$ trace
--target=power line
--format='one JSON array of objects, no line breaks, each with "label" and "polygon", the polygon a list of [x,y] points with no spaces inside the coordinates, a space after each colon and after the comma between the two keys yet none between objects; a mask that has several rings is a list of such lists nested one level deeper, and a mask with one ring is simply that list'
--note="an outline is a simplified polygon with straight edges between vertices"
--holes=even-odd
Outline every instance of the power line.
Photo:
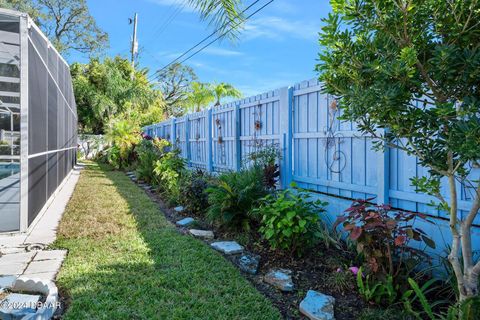
[{"label": "power line", "polygon": [[[193,54],[188,57],[180,62],[182,63],[186,61],[204,49],[224,36],[242,23],[242,21],[238,22],[233,19],[231,19],[225,23],[214,31],[209,35],[189,49],[165,66],[154,73],[150,78],[154,79],[158,75],[164,70],[182,58],[205,42],[216,34],[221,30],[222,30],[229,24],[233,22],[235,24],[212,41]],[[247,17],[246,16],[245,21],[247,20],[273,2],[275,0],[271,0],[265,4]],[[244,13],[260,1],[261,0],[256,0],[241,12],[240,14]]]},{"label": "power line", "polygon": [[154,38],[158,36],[164,32],[171,23],[178,15],[188,4],[188,0],[184,0],[182,4],[177,6],[170,16],[166,19],[154,33],[149,39]]}]

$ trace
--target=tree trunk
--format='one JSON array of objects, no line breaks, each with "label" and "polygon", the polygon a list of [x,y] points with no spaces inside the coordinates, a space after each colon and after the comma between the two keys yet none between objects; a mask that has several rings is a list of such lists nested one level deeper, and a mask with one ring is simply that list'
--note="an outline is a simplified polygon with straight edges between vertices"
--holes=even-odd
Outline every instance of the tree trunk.
[{"label": "tree trunk", "polygon": [[453,169],[453,162],[450,154],[449,157],[449,173],[448,177],[450,193],[450,229],[453,237],[451,251],[448,257],[453,269],[457,282],[460,303],[470,298],[478,296],[479,292],[478,285],[480,270],[480,262],[474,263],[471,236],[473,222],[478,213],[480,206],[480,188],[476,190],[476,196],[473,202],[471,210],[467,216],[463,221],[458,218],[458,206],[457,189],[455,177]]}]

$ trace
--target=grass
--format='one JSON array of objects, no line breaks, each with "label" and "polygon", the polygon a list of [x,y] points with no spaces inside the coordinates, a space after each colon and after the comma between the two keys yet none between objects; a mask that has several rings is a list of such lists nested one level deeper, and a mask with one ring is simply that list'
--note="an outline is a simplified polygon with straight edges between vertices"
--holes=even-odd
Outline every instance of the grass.
[{"label": "grass", "polygon": [[155,203],[121,172],[112,171],[109,167],[88,162],[81,175],[74,194],[67,207],[59,228],[58,238],[54,245],[58,248],[67,248],[69,252],[57,279],[58,286],[69,298],[65,319],[281,319],[279,311],[244,279],[235,267],[201,241],[180,234],[166,219]]}]

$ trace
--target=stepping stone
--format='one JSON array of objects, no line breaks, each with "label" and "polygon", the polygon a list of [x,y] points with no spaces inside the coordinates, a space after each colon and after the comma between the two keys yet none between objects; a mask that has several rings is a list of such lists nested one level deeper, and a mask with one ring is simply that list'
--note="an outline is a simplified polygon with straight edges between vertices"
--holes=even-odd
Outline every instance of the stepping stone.
[{"label": "stepping stone", "polygon": [[38,295],[33,295],[12,293],[0,302],[0,319],[21,319],[25,316],[36,313],[37,304],[42,296]]},{"label": "stepping stone", "polygon": [[182,206],[178,206],[174,208],[174,212],[175,211],[179,213],[183,212],[184,211],[184,207]]},{"label": "stepping stone", "polygon": [[189,217],[187,218],[185,218],[176,222],[177,225],[180,226],[184,227],[189,225],[195,222],[195,220],[193,218]]},{"label": "stepping stone", "polygon": [[276,269],[269,271],[264,277],[264,282],[265,282],[273,286],[282,291],[286,292],[290,292],[294,290],[294,286],[291,275],[292,272],[290,270],[282,269]]},{"label": "stepping stone", "polygon": [[217,250],[225,254],[230,255],[237,254],[243,252],[243,246],[239,245],[237,242],[233,241],[222,241],[220,242],[215,242],[211,244],[212,247]]},{"label": "stepping stone", "polygon": [[299,308],[301,313],[308,317],[311,320],[334,320],[334,310],[335,298],[312,290],[309,290],[304,300],[300,304]]},{"label": "stepping stone", "polygon": [[194,229],[190,229],[189,232],[194,236],[198,238],[207,239],[213,239],[214,237],[214,233],[211,231]]},{"label": "stepping stone", "polygon": [[246,254],[248,255],[243,255],[238,259],[237,263],[240,269],[245,272],[254,275],[257,273],[259,265],[260,259],[260,257],[256,255],[250,255]]}]

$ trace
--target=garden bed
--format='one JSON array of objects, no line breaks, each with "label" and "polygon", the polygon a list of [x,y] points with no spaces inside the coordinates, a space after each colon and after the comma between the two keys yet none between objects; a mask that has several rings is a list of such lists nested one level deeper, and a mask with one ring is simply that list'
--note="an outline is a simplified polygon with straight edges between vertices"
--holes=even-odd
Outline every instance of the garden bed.
[{"label": "garden bed", "polygon": [[[368,307],[356,291],[355,279],[354,275],[343,277],[337,284],[333,278],[338,268],[344,268],[354,258],[346,251],[335,248],[326,248],[320,245],[312,249],[305,256],[298,258],[276,251],[271,250],[266,242],[262,240],[260,235],[254,232],[244,233],[239,233],[216,227],[208,223],[198,216],[194,216],[195,223],[188,227],[214,231],[215,239],[224,240],[234,240],[243,245],[248,252],[260,256],[260,264],[257,275],[251,275],[247,273],[242,273],[250,282],[280,310],[285,319],[307,319],[299,313],[299,305],[308,290],[314,290],[335,297],[335,316],[337,320],[361,319],[364,309]],[[262,276],[270,270],[279,268],[291,270],[296,289],[292,292],[281,292],[263,281]],[[147,192],[150,198],[157,203],[165,214],[166,218],[173,223],[190,215],[179,213],[169,207],[158,193],[152,192]],[[180,231],[187,235],[189,228],[179,227]],[[234,258],[230,256],[224,256],[234,264]],[[335,285],[344,287],[342,289],[334,288]],[[326,279],[332,279],[328,283]]]}]

